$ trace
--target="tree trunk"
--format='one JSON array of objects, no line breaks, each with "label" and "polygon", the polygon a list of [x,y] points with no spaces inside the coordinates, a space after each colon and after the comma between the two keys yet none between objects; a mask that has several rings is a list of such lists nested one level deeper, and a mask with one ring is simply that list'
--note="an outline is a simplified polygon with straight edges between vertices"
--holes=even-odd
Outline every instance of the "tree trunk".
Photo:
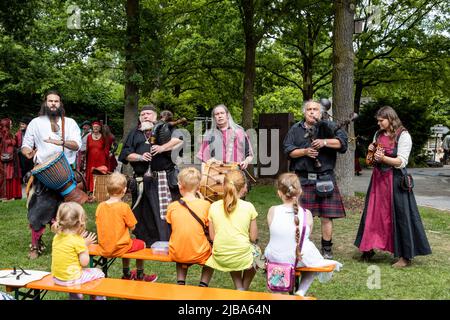
[{"label": "tree trunk", "polygon": [[243,94],[243,112],[242,110],[243,126],[245,130],[253,127],[253,118],[254,96],[254,85],[256,77],[256,48],[258,41],[255,33],[254,20],[254,4],[252,0],[244,0],[242,3],[245,40],[245,65],[244,69]]},{"label": "tree trunk", "polygon": [[134,80],[136,73],[138,73],[137,67],[135,61],[138,54],[140,45],[139,22],[139,0],[127,0],[126,6],[127,26],[127,36],[125,48],[125,85],[124,96],[125,102],[124,115],[123,136],[125,137],[131,129],[137,125],[138,102],[139,98],[139,84]]},{"label": "tree trunk", "polygon": [[[348,119],[353,110],[353,96],[354,56],[352,43],[353,33],[353,20],[355,7],[354,0],[334,0],[335,12],[333,31],[333,86],[333,114],[339,119]],[[348,151],[344,154],[339,154],[337,159],[336,172],[337,180],[340,190],[343,195],[354,195],[354,189],[352,183],[354,172],[354,160],[355,140],[350,138],[354,136],[354,126],[350,123],[348,132],[349,138],[349,146]]]},{"label": "tree trunk", "polygon": [[313,55],[309,55],[308,57],[304,56],[302,60],[303,60],[303,93],[303,101],[305,101],[313,99],[314,90],[313,83]]},{"label": "tree trunk", "polygon": [[[139,22],[139,0],[127,0],[126,5],[127,27],[126,31],[127,35],[125,49],[125,81],[124,98],[125,102],[124,113],[123,138],[126,139],[128,132],[137,125],[138,102],[139,98],[139,86],[134,77],[138,71],[135,61],[139,52],[140,43]],[[132,175],[132,169],[130,165],[124,165],[122,169],[123,173],[130,176]]]}]

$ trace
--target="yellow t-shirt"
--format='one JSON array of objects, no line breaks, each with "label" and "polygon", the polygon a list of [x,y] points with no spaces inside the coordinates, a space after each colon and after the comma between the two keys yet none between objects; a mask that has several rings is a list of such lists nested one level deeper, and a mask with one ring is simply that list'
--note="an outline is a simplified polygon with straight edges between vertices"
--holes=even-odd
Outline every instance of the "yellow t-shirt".
[{"label": "yellow t-shirt", "polygon": [[[181,205],[177,200],[168,205],[166,219],[167,223],[171,224],[171,234],[169,242],[169,255],[172,260],[181,263],[204,264],[211,254],[211,247],[205,235],[202,227],[198,221],[191,215],[187,208]],[[208,211],[210,204],[208,201],[200,199],[185,202],[196,214],[203,222],[208,227]]]},{"label": "yellow t-shirt", "polygon": [[226,214],[223,207],[223,200],[216,201],[211,206],[209,210],[209,220],[213,225],[215,233],[212,256],[207,260],[206,265],[224,272],[244,270],[250,268],[253,262],[252,246],[250,242],[249,230],[251,221],[255,219],[258,214],[252,203],[239,199],[235,209],[230,215]]},{"label": "yellow t-shirt", "polygon": [[81,235],[61,233],[54,236],[52,244],[52,259],[51,272],[53,276],[60,280],[64,281],[75,280],[81,277],[82,267],[79,260],[79,254],[88,250],[85,241]]},{"label": "yellow t-shirt", "polygon": [[123,202],[109,203],[103,202],[98,205],[96,212],[96,220],[98,243],[99,244],[102,256],[111,257],[120,256],[127,252],[132,246],[132,242],[129,229],[136,225],[137,221],[129,205]]}]

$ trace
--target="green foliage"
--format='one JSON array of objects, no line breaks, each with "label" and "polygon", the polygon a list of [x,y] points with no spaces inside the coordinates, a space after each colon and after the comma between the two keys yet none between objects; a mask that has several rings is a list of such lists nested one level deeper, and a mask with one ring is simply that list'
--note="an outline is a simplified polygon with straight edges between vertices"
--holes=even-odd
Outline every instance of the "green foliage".
[{"label": "green foliage", "polygon": [[[243,21],[243,6],[250,4],[254,6],[253,35],[258,42],[256,50],[256,76],[253,121],[256,127],[259,114],[271,112],[294,112],[296,118],[300,117],[300,102],[306,97],[331,97],[332,39],[333,7],[330,1],[301,0],[275,1],[236,1],[174,0],[168,1],[140,0],[140,42],[132,59],[138,70],[128,78],[140,86],[139,103],[155,102],[160,109],[170,109],[179,117],[209,116],[213,106],[224,102],[230,109],[235,119],[242,120],[243,84],[246,39]],[[27,1],[11,0],[0,3],[0,117],[9,116],[16,122],[23,115],[36,115],[43,94],[47,89],[57,88],[63,93],[68,114],[78,121],[107,117],[115,133],[122,133],[124,101],[126,29],[126,1],[114,0],[80,1],[35,0]],[[409,99],[413,106],[426,106],[432,122],[450,126],[450,86],[448,19],[450,12],[448,1],[440,0],[394,1],[380,0],[356,1],[356,18],[367,18],[371,16],[369,4],[382,10],[378,26],[365,29],[363,33],[354,36],[356,94],[377,99],[389,97],[397,101]],[[80,9],[80,28],[69,27],[68,21],[76,14],[67,10],[72,3]]]}]

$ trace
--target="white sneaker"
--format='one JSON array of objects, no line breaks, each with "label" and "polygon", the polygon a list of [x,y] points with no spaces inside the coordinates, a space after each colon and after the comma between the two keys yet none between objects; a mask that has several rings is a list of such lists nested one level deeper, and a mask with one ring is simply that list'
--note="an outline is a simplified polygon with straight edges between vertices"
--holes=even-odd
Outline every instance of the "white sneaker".
[{"label": "white sneaker", "polygon": [[294,296],[295,295],[299,296],[304,297],[304,294],[301,293],[300,290],[296,290],[298,291],[294,292]]}]

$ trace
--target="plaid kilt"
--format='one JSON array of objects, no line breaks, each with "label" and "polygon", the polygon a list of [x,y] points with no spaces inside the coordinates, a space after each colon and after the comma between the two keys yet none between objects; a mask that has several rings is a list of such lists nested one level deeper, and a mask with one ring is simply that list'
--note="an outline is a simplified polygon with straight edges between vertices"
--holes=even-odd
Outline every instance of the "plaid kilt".
[{"label": "plaid kilt", "polygon": [[302,185],[303,192],[300,198],[300,202],[302,207],[310,210],[313,216],[317,216],[327,218],[342,218],[346,216],[345,210],[339,190],[334,180],[334,191],[332,195],[328,197],[321,197],[317,196],[315,189],[315,184]]}]

